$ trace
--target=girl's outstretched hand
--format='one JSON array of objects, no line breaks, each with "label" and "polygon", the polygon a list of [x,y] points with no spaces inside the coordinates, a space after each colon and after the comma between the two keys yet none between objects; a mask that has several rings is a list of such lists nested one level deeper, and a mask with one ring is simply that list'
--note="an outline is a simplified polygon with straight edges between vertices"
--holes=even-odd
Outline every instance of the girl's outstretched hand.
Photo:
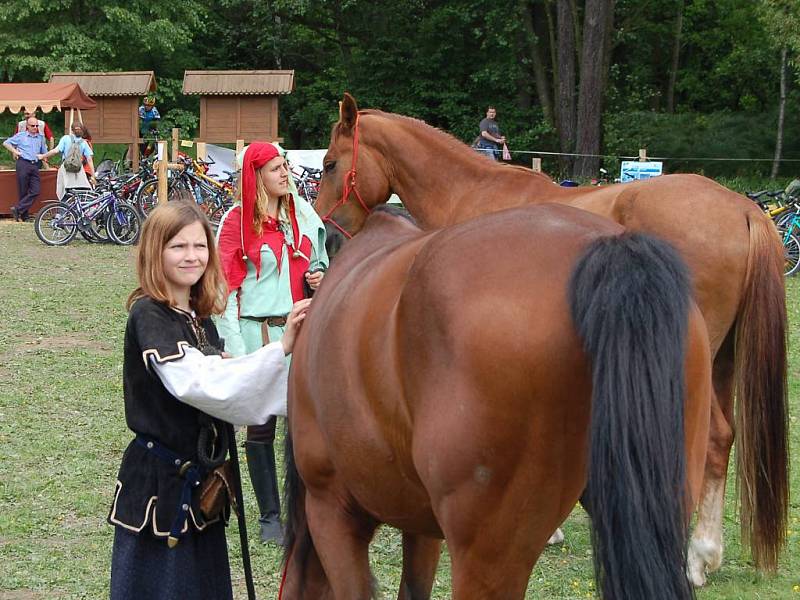
[{"label": "girl's outstretched hand", "polygon": [[285,355],[290,354],[293,350],[295,340],[303,321],[306,317],[308,309],[312,300],[311,298],[298,301],[294,304],[290,313],[287,318],[287,325],[283,336],[281,339]]}]

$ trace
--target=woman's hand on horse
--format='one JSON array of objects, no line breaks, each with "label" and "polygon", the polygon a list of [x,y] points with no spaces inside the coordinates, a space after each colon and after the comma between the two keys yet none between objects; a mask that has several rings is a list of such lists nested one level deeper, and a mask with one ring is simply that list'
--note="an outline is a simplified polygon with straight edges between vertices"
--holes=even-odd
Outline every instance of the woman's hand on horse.
[{"label": "woman's hand on horse", "polygon": [[312,290],[316,290],[319,286],[324,276],[324,271],[319,270],[312,272],[305,272],[305,278],[307,283]]},{"label": "woman's hand on horse", "polygon": [[296,336],[305,318],[312,299],[305,299],[296,302],[287,318],[287,325],[283,337],[280,339],[286,356],[292,352]]}]

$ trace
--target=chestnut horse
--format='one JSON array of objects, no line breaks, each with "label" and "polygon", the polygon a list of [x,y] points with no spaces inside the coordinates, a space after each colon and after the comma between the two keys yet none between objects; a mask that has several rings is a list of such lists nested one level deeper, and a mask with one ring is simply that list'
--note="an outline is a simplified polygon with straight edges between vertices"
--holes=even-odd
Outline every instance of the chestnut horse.
[{"label": "chestnut horse", "polygon": [[[707,572],[719,568],[722,558],[722,515],[729,455],[736,430],[742,542],[750,545],[756,567],[773,571],[785,539],[788,504],[788,438],[786,368],[786,317],[782,245],[771,223],[752,202],[706,178],[694,175],[668,175],[645,181],[599,187],[566,188],[555,185],[545,174],[493,162],[450,136],[418,120],[374,110],[358,111],[355,100],[346,93],[324,162],[324,173],[316,208],[328,221],[349,236],[359,230],[370,209],[397,193],[412,216],[425,230],[459,223],[485,213],[528,203],[557,202],[570,204],[610,218],[630,230],[651,233],[677,247],[690,269],[694,296],[708,327],[713,365],[714,399],[705,479],[689,554],[689,576],[695,585],[704,585]],[[734,394],[738,399],[734,422]]]},{"label": "chestnut horse", "polygon": [[321,286],[293,351],[288,420],[293,448],[287,447],[288,528],[283,600],[366,600],[374,595],[367,548],[377,526],[383,522],[403,530],[404,565],[400,599],[429,598],[441,538],[446,539],[452,562],[452,596],[455,600],[524,598],[531,570],[554,528],[568,515],[585,488],[590,499],[597,584],[602,597],[617,600],[684,600],[694,596],[685,572],[689,506],[700,490],[708,436],[712,387],[707,329],[691,297],[688,270],[670,245],[641,234],[629,234],[607,219],[565,205],[540,205],[495,212],[436,232],[423,232],[403,217],[377,210],[358,236],[342,248]]}]

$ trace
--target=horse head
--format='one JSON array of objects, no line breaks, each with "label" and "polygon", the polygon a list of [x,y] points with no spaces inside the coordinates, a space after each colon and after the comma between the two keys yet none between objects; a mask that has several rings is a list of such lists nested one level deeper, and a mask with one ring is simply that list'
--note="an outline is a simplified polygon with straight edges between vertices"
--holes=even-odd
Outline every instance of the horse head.
[{"label": "horse head", "polygon": [[318,197],[315,206],[329,232],[334,230],[349,238],[359,231],[373,207],[388,200],[390,193],[390,182],[387,168],[382,156],[370,147],[368,133],[366,136],[360,121],[363,114],[359,112],[355,99],[346,92],[341,103],[339,121],[334,125],[329,146],[323,161],[323,174]]}]

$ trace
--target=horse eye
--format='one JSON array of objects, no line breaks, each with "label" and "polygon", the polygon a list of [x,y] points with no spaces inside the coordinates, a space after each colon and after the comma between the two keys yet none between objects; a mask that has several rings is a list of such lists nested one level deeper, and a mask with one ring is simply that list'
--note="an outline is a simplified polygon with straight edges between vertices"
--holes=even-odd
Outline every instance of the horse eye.
[{"label": "horse eye", "polygon": [[324,164],[324,169],[325,173],[330,173],[334,171],[336,166],[336,161],[331,161]]}]

